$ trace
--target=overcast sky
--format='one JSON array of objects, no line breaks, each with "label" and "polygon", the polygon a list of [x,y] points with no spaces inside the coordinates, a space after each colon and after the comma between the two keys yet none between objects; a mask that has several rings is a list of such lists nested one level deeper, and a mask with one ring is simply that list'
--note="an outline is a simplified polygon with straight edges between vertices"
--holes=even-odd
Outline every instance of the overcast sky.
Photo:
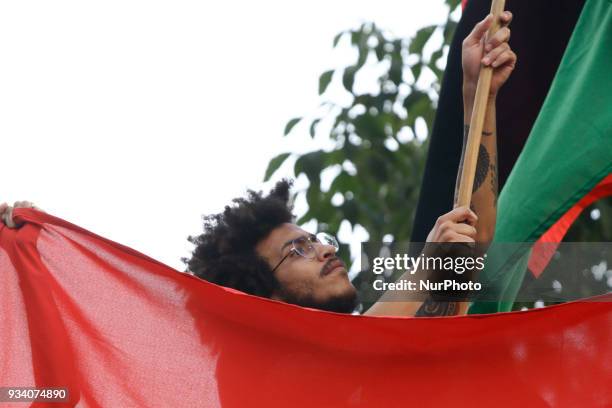
[{"label": "overcast sky", "polygon": [[283,127],[291,117],[313,114],[322,100],[317,94],[319,76],[323,71],[347,65],[354,57],[346,43],[333,51],[332,40],[339,31],[356,27],[363,21],[371,21],[399,36],[410,36],[421,26],[445,20],[447,10],[442,0],[363,1],[359,0],[311,1],[307,2],[249,1],[208,2],[179,0],[167,1],[46,1],[0,2],[0,153],[0,201],[30,200],[53,214],[113,240],[132,247],[181,270],[185,269],[179,259],[191,250],[185,236],[201,232],[201,215],[221,211],[231,198],[242,195],[247,188],[260,189],[268,160],[280,152],[313,150],[321,140],[310,141],[306,128],[299,128],[288,138],[282,138]]}]

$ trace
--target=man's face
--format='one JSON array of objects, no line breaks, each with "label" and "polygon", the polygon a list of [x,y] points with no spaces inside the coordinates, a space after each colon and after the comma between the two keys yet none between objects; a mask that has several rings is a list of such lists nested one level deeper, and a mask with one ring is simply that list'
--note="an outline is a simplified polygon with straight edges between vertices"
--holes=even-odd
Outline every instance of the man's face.
[{"label": "man's face", "polygon": [[[289,255],[274,272],[276,277],[280,284],[280,289],[273,294],[272,298],[297,305],[345,313],[351,312],[355,308],[356,290],[349,280],[346,267],[336,255],[334,246],[314,243],[315,254],[312,259],[308,259],[294,252]],[[285,223],[273,230],[264,240],[260,241],[256,247],[256,252],[266,260],[272,269],[276,267],[283,258],[292,251],[292,240],[302,237],[308,237],[313,235],[293,224]]]}]

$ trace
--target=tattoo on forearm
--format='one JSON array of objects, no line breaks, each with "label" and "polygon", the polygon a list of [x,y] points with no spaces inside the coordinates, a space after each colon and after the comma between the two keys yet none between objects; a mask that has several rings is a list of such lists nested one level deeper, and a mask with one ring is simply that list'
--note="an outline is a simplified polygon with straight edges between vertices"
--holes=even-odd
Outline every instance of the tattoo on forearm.
[{"label": "tattoo on forearm", "polygon": [[[473,188],[472,193],[476,192],[484,182],[488,174],[491,163],[489,154],[485,147],[481,144],[479,148],[478,159]],[[465,152],[470,128],[470,124],[464,124],[464,130],[462,152],[458,171],[455,191],[454,196],[454,203],[456,203],[458,198],[458,188],[461,175],[463,168]],[[481,133],[485,136],[489,136],[493,134],[493,132],[488,132],[484,131]]]},{"label": "tattoo on forearm", "polygon": [[489,170],[490,162],[490,157],[488,152],[485,146],[481,144],[479,149],[478,158],[473,188],[473,193],[477,191],[479,187],[483,184],[487,176]]},{"label": "tattoo on forearm", "polygon": [[437,301],[431,298],[427,298],[423,303],[416,313],[414,317],[424,317],[445,316],[449,316],[457,314],[457,302],[453,302]]}]

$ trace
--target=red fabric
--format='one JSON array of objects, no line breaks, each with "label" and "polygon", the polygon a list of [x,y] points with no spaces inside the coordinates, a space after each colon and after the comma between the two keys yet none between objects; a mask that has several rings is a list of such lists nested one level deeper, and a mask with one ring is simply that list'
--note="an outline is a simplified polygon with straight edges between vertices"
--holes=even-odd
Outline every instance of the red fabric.
[{"label": "red fabric", "polygon": [[550,261],[558,246],[569,229],[583,210],[589,206],[594,202],[605,197],[612,196],[612,174],[606,177],[599,183],[586,195],[563,215],[560,219],[547,230],[534,245],[528,264],[528,268],[537,279],[540,276]]},{"label": "red fabric", "polygon": [[67,386],[71,394],[71,406],[96,407],[367,407],[446,406],[603,407],[612,405],[612,309],[611,296],[523,312],[443,318],[391,318],[344,315],[306,309],[225,289],[178,272],[150,258],[49,215],[30,210],[16,210],[17,216],[28,222],[19,230],[0,229],[0,332],[3,336],[0,351],[0,386]]},{"label": "red fabric", "polygon": [[462,0],[461,5],[462,3],[462,9],[464,10],[467,5],[468,1],[469,0]]}]

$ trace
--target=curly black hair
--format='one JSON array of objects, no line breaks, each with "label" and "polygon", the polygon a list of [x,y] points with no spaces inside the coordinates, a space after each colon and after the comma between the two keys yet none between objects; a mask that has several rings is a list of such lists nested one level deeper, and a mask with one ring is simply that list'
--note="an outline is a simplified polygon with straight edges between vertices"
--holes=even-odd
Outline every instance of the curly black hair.
[{"label": "curly black hair", "polygon": [[251,294],[268,298],[280,286],[266,260],[256,253],[255,246],[274,229],[282,224],[293,221],[292,206],[289,202],[292,181],[282,180],[276,184],[267,196],[263,196],[262,192],[248,191],[247,198],[237,198],[232,201],[234,205],[225,207],[224,212],[204,217],[204,233],[195,237],[190,236],[188,240],[196,246],[191,259],[185,260],[191,273],[205,280]]}]

